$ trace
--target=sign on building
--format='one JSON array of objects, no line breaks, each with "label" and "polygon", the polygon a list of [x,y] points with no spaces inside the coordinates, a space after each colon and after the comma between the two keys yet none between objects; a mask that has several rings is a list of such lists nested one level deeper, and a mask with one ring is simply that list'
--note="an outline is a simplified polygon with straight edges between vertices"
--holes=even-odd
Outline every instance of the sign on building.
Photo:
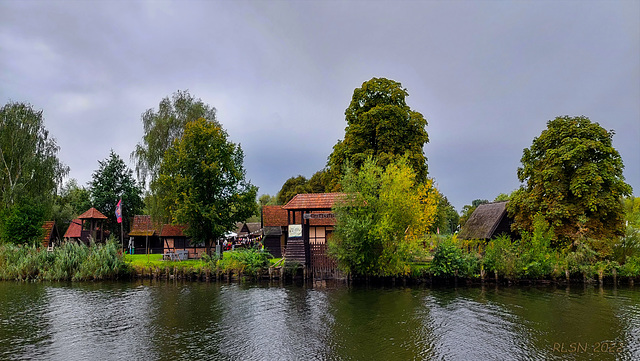
[{"label": "sign on building", "polygon": [[302,238],[302,226],[303,225],[299,224],[288,225],[288,237],[291,238]]}]

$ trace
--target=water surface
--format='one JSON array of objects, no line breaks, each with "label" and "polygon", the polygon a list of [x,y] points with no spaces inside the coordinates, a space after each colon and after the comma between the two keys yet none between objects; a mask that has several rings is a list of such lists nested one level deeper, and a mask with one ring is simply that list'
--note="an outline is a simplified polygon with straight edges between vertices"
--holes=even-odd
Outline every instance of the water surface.
[{"label": "water surface", "polygon": [[140,281],[127,283],[24,283],[0,282],[0,359],[15,360],[246,360],[640,360],[640,288],[573,285],[569,287],[369,287],[347,287],[340,284],[324,287],[270,284],[185,283]]}]

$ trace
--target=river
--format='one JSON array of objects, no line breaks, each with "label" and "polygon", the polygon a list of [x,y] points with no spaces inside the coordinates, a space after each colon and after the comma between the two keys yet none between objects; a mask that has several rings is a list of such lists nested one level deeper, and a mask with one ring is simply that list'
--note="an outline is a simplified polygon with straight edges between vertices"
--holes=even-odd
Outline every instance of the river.
[{"label": "river", "polygon": [[343,284],[307,285],[252,284],[158,281],[78,283],[26,283],[0,282],[0,360],[384,360],[640,360],[640,287],[601,287],[591,285],[511,287],[501,286],[447,287],[423,286],[399,287],[347,286]]}]

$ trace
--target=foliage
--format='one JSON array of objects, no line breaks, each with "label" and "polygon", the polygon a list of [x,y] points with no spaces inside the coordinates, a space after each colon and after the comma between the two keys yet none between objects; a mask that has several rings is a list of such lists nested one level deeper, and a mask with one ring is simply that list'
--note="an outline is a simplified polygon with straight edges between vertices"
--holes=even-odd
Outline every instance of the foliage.
[{"label": "foliage", "polygon": [[187,124],[182,137],[174,142],[173,146],[167,151],[161,165],[158,179],[152,184],[152,188],[157,190],[163,205],[175,223],[190,224],[186,232],[194,241],[204,242],[209,253],[212,242],[222,237],[225,233],[234,229],[236,222],[244,221],[257,212],[256,194],[258,189],[245,179],[245,171],[243,167],[243,153],[241,147],[228,140],[228,136],[218,123],[201,118]]},{"label": "foliage", "polygon": [[538,214],[534,219],[534,229],[532,235],[525,231],[519,243],[520,248],[519,257],[519,265],[523,276],[527,278],[540,278],[552,273],[554,267],[553,262],[555,259],[553,256],[554,251],[550,248],[553,237],[554,237],[553,228],[549,226],[542,215]]},{"label": "foliage", "polygon": [[423,149],[424,145],[429,141],[426,129],[427,122],[422,114],[410,109],[405,100],[409,92],[398,82],[383,78],[373,78],[354,90],[351,102],[345,113],[347,125],[344,140],[339,141],[334,147],[328,161],[329,172],[326,190],[331,191],[339,189],[339,182],[346,171],[348,163],[355,169],[359,169],[367,160],[372,157],[378,161],[380,166],[385,167],[401,156],[406,155],[406,161],[411,167],[415,174],[416,183],[427,182],[427,164]]},{"label": "foliage", "polygon": [[52,210],[52,218],[55,220],[57,228],[61,236],[65,233],[69,225],[69,221],[75,218],[87,210],[91,208],[91,195],[89,189],[78,186],[76,179],[71,179],[65,183],[56,197]]},{"label": "foliage", "polygon": [[117,222],[115,212],[118,201],[122,198],[123,229],[130,229],[133,216],[141,213],[144,206],[142,198],[142,190],[137,184],[134,178],[132,170],[128,168],[120,157],[111,150],[109,157],[103,161],[99,161],[99,168],[92,175],[92,180],[90,183],[90,190],[93,206],[109,218],[105,223],[105,227],[114,235],[120,235],[120,226]]},{"label": "foliage", "polygon": [[608,240],[624,235],[624,213],[621,198],[631,193],[631,187],[624,182],[622,158],[612,144],[613,131],[608,132],[597,123],[592,123],[587,117],[573,117],[563,116],[548,122],[547,127],[539,137],[535,138],[531,147],[523,150],[522,167],[518,168],[518,178],[524,185],[514,193],[508,206],[509,214],[514,217],[514,231],[532,231],[534,216],[539,213],[543,215],[548,223],[553,226],[556,238],[560,240],[560,245],[568,245],[582,237]]},{"label": "foliage", "polygon": [[263,206],[270,205],[277,205],[278,201],[276,196],[272,196],[268,194],[263,194],[259,196],[258,200],[258,204],[260,208],[260,210]]},{"label": "foliage", "polygon": [[309,193],[308,180],[303,175],[298,175],[298,176],[287,179],[280,190],[277,195],[278,204],[284,205],[292,199],[295,195],[300,194]]},{"label": "foliage", "polygon": [[224,252],[222,259],[217,262],[219,269],[224,272],[234,272],[240,274],[252,276],[256,276],[260,270],[263,270],[268,268],[270,264],[270,259],[274,257],[267,252],[264,252],[255,248],[249,248]]},{"label": "foliage", "polygon": [[49,133],[44,126],[42,111],[35,110],[30,104],[9,102],[0,109],[0,211],[7,209],[24,199],[40,203],[47,211],[52,203],[52,197],[63,178],[70,170],[60,162],[57,156],[59,149],[54,138],[50,137]]},{"label": "foliage", "polygon": [[486,270],[510,279],[514,278],[518,272],[516,259],[518,254],[516,247],[509,236],[501,236],[490,241],[485,248],[485,253],[483,259],[483,265]]},{"label": "foliage", "polygon": [[459,223],[460,227],[463,227],[475,210],[479,205],[489,203],[489,201],[485,199],[485,200],[480,199],[477,199],[473,200],[471,205],[467,205],[463,206],[462,213],[462,214],[459,219]]},{"label": "foliage", "polygon": [[35,280],[58,281],[66,280],[77,281],[111,279],[119,278],[128,274],[129,270],[124,261],[122,255],[118,253],[119,248],[115,240],[111,239],[104,244],[97,245],[93,244],[89,247],[81,243],[66,242],[61,247],[57,247],[51,252],[31,246],[0,245],[0,280]]},{"label": "foliage", "polygon": [[136,161],[136,170],[138,177],[142,182],[149,177],[153,180],[157,175],[165,153],[174,141],[181,138],[187,123],[194,121],[200,118],[204,118],[211,122],[216,123],[216,109],[206,104],[200,99],[194,98],[187,90],[183,91],[178,90],[170,98],[166,97],[161,100],[157,111],[149,109],[144,112],[141,117],[144,129],[144,134],[141,142],[137,144],[130,157]]},{"label": "foliage", "polygon": [[342,186],[348,196],[334,206],[337,224],[333,239],[329,244],[329,252],[337,259],[339,267],[355,275],[389,276],[407,274],[409,270],[408,262],[412,260],[413,252],[427,233],[435,218],[437,192],[430,181],[418,183],[414,172],[405,157],[389,164],[384,168],[370,157],[364,163],[358,173],[352,167],[348,169],[342,181]]},{"label": "foliage", "polygon": [[433,275],[443,277],[458,276],[459,272],[464,265],[463,252],[455,243],[454,239],[451,237],[445,237],[436,248],[430,268]]},{"label": "foliage", "polygon": [[283,205],[290,201],[296,194],[315,193],[322,193],[328,190],[329,175],[328,170],[325,169],[315,172],[312,177],[309,179],[301,175],[287,179],[280,190],[277,195],[277,204]]},{"label": "foliage", "polygon": [[626,262],[628,258],[633,257],[637,255],[640,256],[640,197],[629,197],[624,200],[625,216],[625,221],[626,227],[624,236],[620,237],[612,247],[613,259],[622,264]]},{"label": "foliage", "polygon": [[0,241],[7,243],[36,245],[42,238],[43,234],[44,208],[40,205],[25,201],[14,205],[9,209],[5,210],[1,218],[3,224],[0,225]]},{"label": "foliage", "polygon": [[452,234],[454,233],[458,225],[459,221],[459,216],[454,207],[449,202],[446,196],[445,196],[438,192],[438,201],[436,217],[434,223],[430,229],[431,233]]}]

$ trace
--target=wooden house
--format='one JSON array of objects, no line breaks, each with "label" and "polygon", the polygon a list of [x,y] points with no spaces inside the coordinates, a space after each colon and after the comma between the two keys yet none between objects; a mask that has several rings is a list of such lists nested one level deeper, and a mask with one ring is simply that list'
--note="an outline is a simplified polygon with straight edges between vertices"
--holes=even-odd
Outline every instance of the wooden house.
[{"label": "wooden house", "polygon": [[157,229],[157,225],[152,220],[150,215],[135,215],[129,234],[129,241],[134,254],[146,254],[148,249],[150,254],[159,254],[164,253],[164,246],[160,237],[160,233]]},{"label": "wooden house", "polygon": [[331,210],[336,201],[344,197],[345,193],[318,193],[316,194],[298,194],[282,207],[287,213],[288,230],[285,257],[288,262],[295,262],[299,263],[312,272],[314,278],[335,278],[337,270],[335,261],[327,255],[327,244],[330,240],[335,224],[335,217]]},{"label": "wooden house", "polygon": [[511,236],[513,240],[515,235],[511,230],[512,219],[508,216],[506,208],[508,201],[497,202],[484,204],[479,205],[472,214],[467,221],[460,232],[457,238],[470,240],[474,239],[479,240],[489,240],[504,234]]},{"label": "wooden house", "polygon": [[286,244],[286,237],[288,225],[287,216],[287,211],[281,205],[272,205],[268,206],[263,206],[261,216],[261,222],[263,234],[262,242],[266,250],[276,258],[281,258],[284,252]]},{"label": "wooden house", "polygon": [[175,253],[177,251],[188,251],[188,258],[199,258],[207,252],[204,243],[195,244],[184,232],[188,226],[186,225],[176,225],[166,224],[162,227],[162,231],[160,235],[164,248],[164,253],[171,252]]}]

